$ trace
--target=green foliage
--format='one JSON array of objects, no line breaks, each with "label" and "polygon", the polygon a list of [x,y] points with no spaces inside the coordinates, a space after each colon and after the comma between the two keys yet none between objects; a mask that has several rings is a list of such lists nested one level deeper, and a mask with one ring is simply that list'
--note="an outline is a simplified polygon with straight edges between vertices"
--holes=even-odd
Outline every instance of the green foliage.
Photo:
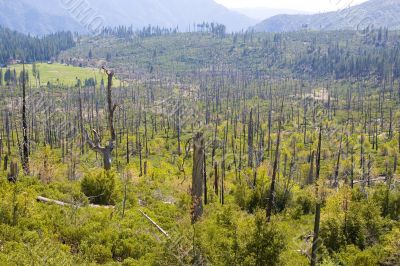
[{"label": "green foliage", "polygon": [[4,48],[0,52],[0,64],[7,64],[9,59],[20,60],[24,60],[28,62],[49,60],[53,57],[57,56],[59,52],[75,46],[72,32],[61,32],[44,36],[40,38],[25,35],[0,26],[0,46]]},{"label": "green foliage", "polygon": [[196,242],[201,253],[204,254],[206,261],[212,261],[214,265],[235,265],[239,263],[242,265],[263,265],[267,266],[272,265],[280,265],[280,256],[287,246],[286,239],[281,230],[277,227],[275,223],[268,223],[266,220],[265,211],[256,211],[254,215],[248,216],[244,216],[234,206],[228,206],[224,209],[214,206],[212,216],[206,221],[204,221],[195,227],[196,236]]},{"label": "green foliage", "polygon": [[[254,213],[258,209],[266,209],[268,199],[269,195],[270,181],[262,176],[257,180],[257,184],[253,189],[246,184],[238,184],[236,188],[235,194],[235,199],[238,205],[250,213]],[[289,206],[293,205],[293,194],[291,188],[285,187],[285,184],[281,183],[277,183],[277,189],[276,187],[275,197],[274,212],[279,213],[285,210]]]},{"label": "green foliage", "polygon": [[374,191],[372,196],[377,205],[380,207],[381,213],[384,216],[390,217],[391,219],[399,221],[400,219],[400,191],[398,187],[397,186],[393,189],[389,189],[387,185],[378,185]]},{"label": "green foliage", "polygon": [[293,215],[298,218],[302,216],[303,215],[307,215],[313,213],[315,210],[315,198],[312,191],[309,189],[304,189],[299,191],[294,195],[296,195],[294,211]]},{"label": "green foliage", "polygon": [[[29,77],[30,82],[33,87],[37,87],[40,85],[46,85],[49,81],[49,85],[50,84],[70,86],[77,84],[77,78],[82,81],[86,81],[85,84],[91,86],[100,78],[105,78],[106,75],[95,68],[84,68],[76,66],[68,65],[57,63],[50,64],[44,63],[35,63],[36,72],[32,71],[28,71]],[[19,74],[22,70],[22,64],[14,64],[16,65],[11,65],[6,68],[1,68],[6,75],[4,75],[6,83],[12,83],[18,80],[14,71]],[[33,69],[33,64],[26,64],[25,67],[27,70],[32,67]],[[119,82],[117,79],[114,84],[118,86]]]},{"label": "green foliage", "polygon": [[105,246],[97,244],[96,244],[92,246],[91,246],[90,250],[87,251],[89,259],[92,261],[94,261],[100,264],[103,264],[111,260],[112,258],[112,253],[110,249]]},{"label": "green foliage", "polygon": [[115,172],[101,170],[100,171],[96,171],[89,173],[85,175],[81,182],[81,188],[83,193],[89,198],[91,203],[96,204],[105,205],[114,204],[114,200],[113,196],[115,196],[116,176]]},{"label": "green foliage", "polygon": [[342,224],[340,220],[338,219],[330,218],[322,223],[320,231],[320,237],[323,241],[324,246],[331,252],[334,252],[339,250],[345,243],[345,238],[343,232]]},{"label": "green foliage", "polygon": [[384,253],[384,257],[381,260],[381,262],[386,264],[387,265],[396,265],[400,264],[400,227],[398,226],[392,230],[389,234],[385,236],[384,241],[384,246],[383,250],[385,254]]},{"label": "green foliage", "polygon": [[384,223],[380,213],[379,207],[373,202],[369,200],[364,200],[359,202],[351,202],[349,210],[344,213],[336,215],[331,215],[327,217],[322,221],[320,235],[323,243],[330,253],[338,252],[347,245],[353,245],[361,249],[372,246],[378,242],[384,231]]},{"label": "green foliage", "polygon": [[246,251],[245,260],[246,265],[269,266],[280,265],[280,253],[284,250],[286,246],[282,232],[279,231],[273,223],[269,223],[266,221],[265,212],[262,211],[255,214],[255,223],[250,240],[246,246]]},{"label": "green foliage", "polygon": [[353,245],[349,245],[343,249],[339,254],[338,252],[337,258],[341,265],[357,266],[361,265],[370,266],[374,266],[379,264],[379,260],[382,255],[380,249],[381,247],[372,248],[364,250],[361,250],[357,247]]}]

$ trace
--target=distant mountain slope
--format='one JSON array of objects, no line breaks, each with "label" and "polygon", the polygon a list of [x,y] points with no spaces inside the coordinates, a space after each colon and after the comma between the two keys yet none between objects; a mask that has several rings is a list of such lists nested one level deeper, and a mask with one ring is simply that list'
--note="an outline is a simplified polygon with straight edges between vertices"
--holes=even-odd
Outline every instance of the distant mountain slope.
[{"label": "distant mountain slope", "polygon": [[[82,32],[86,31],[85,23],[78,22],[87,15],[92,18],[97,17],[103,26],[132,25],[136,28],[141,28],[150,24],[165,27],[179,27],[181,31],[187,30],[193,23],[212,22],[224,23],[227,27],[228,31],[233,31],[245,29],[253,25],[256,21],[222,6],[211,0],[137,0],[133,1],[129,0],[67,0],[37,0],[33,1],[23,0],[0,0],[0,25],[25,33],[39,34],[39,35],[61,30],[68,30]],[[75,5],[79,8],[67,8]]]},{"label": "distant mountain slope", "polygon": [[303,11],[299,10],[285,9],[280,9],[268,8],[258,7],[256,8],[233,8],[232,10],[236,11],[249,17],[255,19],[260,22],[266,19],[277,15],[284,14],[310,14],[310,12]]},{"label": "distant mountain slope", "polygon": [[[29,33],[41,35],[57,31],[64,30],[78,31],[82,28],[75,20],[70,17],[63,14],[62,9],[58,7],[59,1],[57,0],[55,5],[49,5],[50,1],[42,0],[29,1],[27,0],[0,0],[0,25],[24,33]],[[51,6],[54,8],[49,8]]]},{"label": "distant mountain slope", "polygon": [[301,30],[306,24],[308,29],[319,30],[328,30],[349,29],[354,30],[359,29],[363,29],[370,25],[374,25],[376,27],[387,27],[391,29],[400,29],[400,2],[399,0],[371,0],[359,5],[333,12],[310,15],[278,15],[265,20],[255,26],[254,29],[258,31],[277,32]]}]

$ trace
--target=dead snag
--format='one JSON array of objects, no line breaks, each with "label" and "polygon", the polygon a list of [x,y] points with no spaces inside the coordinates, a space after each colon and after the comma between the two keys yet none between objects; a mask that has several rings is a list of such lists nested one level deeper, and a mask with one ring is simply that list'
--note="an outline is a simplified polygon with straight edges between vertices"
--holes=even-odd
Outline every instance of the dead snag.
[{"label": "dead snag", "polygon": [[267,221],[270,222],[274,202],[275,198],[275,188],[276,178],[278,170],[278,164],[280,147],[281,131],[282,123],[283,103],[282,101],[281,115],[280,113],[280,115],[278,129],[277,142],[275,152],[275,157],[273,167],[273,172],[271,181],[271,185],[269,193],[269,197],[268,200],[266,213],[267,217]]},{"label": "dead snag", "polygon": [[316,176],[315,180],[316,192],[315,190],[317,200],[314,225],[314,231],[312,247],[311,261],[310,264],[311,266],[315,266],[317,262],[317,253],[319,246],[319,234],[320,222],[321,206],[321,202],[319,198],[319,187],[318,183],[320,175],[321,161],[321,153],[322,131],[322,126],[320,126],[319,133],[318,147],[317,151],[316,166]]},{"label": "dead snag", "polygon": [[108,118],[108,124],[110,132],[110,136],[111,138],[106,146],[101,146],[100,138],[97,132],[93,129],[94,137],[92,140],[86,130],[86,139],[88,144],[91,149],[101,154],[103,158],[103,165],[105,170],[110,170],[112,165],[112,152],[114,148],[116,140],[116,135],[114,127],[114,114],[116,106],[112,101],[112,80],[115,72],[107,70],[104,66],[103,68],[106,73],[108,77],[107,94]]},{"label": "dead snag", "polygon": [[30,172],[29,167],[29,151],[28,144],[29,146],[28,139],[28,129],[26,111],[26,82],[25,77],[26,79],[25,65],[23,64],[22,85],[22,91],[23,95],[22,104],[22,114],[23,144],[23,149],[22,164],[25,175],[29,175]]},{"label": "dead snag", "polygon": [[204,153],[205,147],[203,135],[202,133],[197,133],[194,138],[193,145],[193,160],[192,183],[192,198],[193,202],[192,217],[192,223],[195,223],[199,219],[202,214],[203,210],[203,204],[202,200],[203,190],[203,177],[204,157]]},{"label": "dead snag", "polygon": [[250,114],[250,116],[248,124],[248,167],[253,167],[253,130],[253,109],[251,109]]}]

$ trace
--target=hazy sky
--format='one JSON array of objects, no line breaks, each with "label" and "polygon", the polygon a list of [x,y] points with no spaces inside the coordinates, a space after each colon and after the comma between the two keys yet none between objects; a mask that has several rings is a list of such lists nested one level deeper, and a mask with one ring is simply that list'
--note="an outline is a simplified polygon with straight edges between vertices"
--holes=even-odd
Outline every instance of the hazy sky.
[{"label": "hazy sky", "polygon": [[292,9],[305,11],[312,12],[319,12],[336,10],[340,9],[367,1],[368,0],[214,0],[217,2],[229,8],[246,8],[263,7],[279,9]]}]

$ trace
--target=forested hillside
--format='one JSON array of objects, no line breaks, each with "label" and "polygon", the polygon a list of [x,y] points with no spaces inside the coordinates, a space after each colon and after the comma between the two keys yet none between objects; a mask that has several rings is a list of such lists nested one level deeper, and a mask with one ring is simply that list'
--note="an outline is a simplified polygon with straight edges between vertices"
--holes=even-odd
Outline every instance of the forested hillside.
[{"label": "forested hillside", "polygon": [[28,82],[35,65],[21,66],[15,72],[16,82],[0,82],[0,265],[194,265],[299,266],[303,265],[396,266],[400,264],[400,180],[399,176],[400,132],[400,80],[398,50],[399,33],[382,28],[362,31],[302,32],[276,34],[248,32],[234,35],[224,32],[219,24],[204,24],[204,32],[186,33],[149,28],[139,32],[123,27],[105,29],[99,36],[79,36],[74,47],[61,52],[56,58],[61,62],[79,67],[92,66],[102,72],[99,78],[76,76],[74,84],[57,82],[41,84]]},{"label": "forested hillside", "polygon": [[41,61],[46,61],[56,57],[62,51],[73,47],[75,43],[71,32],[62,32],[51,34],[41,37],[33,37],[22,34],[0,26],[0,64],[6,64],[10,61],[16,60],[28,62]]},{"label": "forested hillside", "polygon": [[[275,76],[294,77],[347,78],[376,76],[381,79],[390,72],[397,78],[399,74],[400,64],[398,40],[400,33],[395,31],[389,32],[387,28],[367,29],[361,32],[351,31],[275,33],[261,33],[229,34],[216,32],[194,33],[190,34],[186,33],[166,32],[146,36],[143,31],[137,32],[123,28],[105,32],[102,35],[92,38],[82,38],[77,46],[61,54],[60,58],[72,64],[83,61],[85,65],[95,66],[106,62],[116,68],[122,67],[121,72],[125,72],[132,67],[143,74],[153,72],[189,75],[197,75],[197,69],[208,71],[240,71],[250,78],[258,78]],[[90,53],[94,59],[88,61]]]}]

